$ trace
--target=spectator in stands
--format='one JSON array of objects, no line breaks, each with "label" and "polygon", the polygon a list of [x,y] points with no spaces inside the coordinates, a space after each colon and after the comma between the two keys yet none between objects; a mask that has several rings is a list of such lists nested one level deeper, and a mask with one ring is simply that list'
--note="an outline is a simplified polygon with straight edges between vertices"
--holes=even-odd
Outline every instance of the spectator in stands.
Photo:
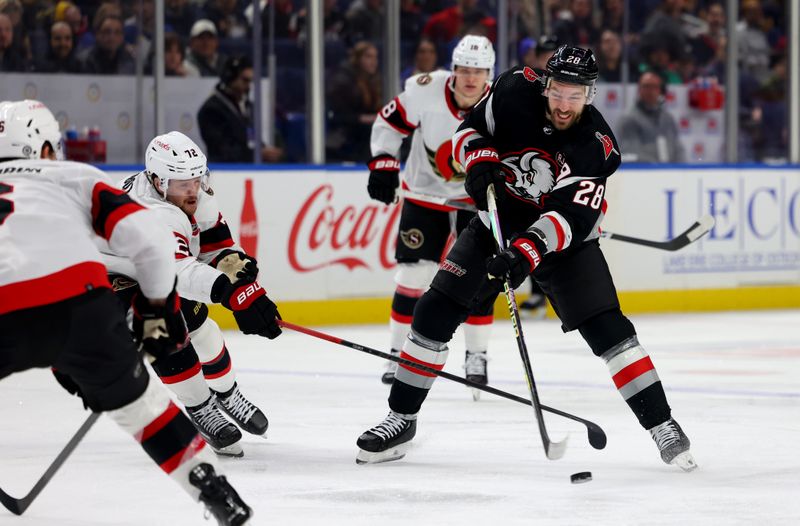
[{"label": "spectator in stands", "polygon": [[[341,40],[345,25],[345,16],[339,8],[337,0],[324,0],[323,5],[323,25],[324,37],[326,41],[336,41]],[[296,28],[298,41],[303,42],[307,40],[307,8],[304,7],[295,13],[292,25]]]},{"label": "spectator in stands", "polygon": [[247,36],[248,32],[248,26],[242,11],[239,8],[237,0],[207,0],[204,8],[205,18],[214,23],[218,31],[218,34],[223,38],[242,38]]},{"label": "spectator in stands", "polygon": [[707,6],[705,20],[708,27],[691,42],[692,48],[692,56],[701,74],[717,76],[721,80],[723,77],[727,40],[725,29],[726,18],[723,5],[716,0]]},{"label": "spectator in stands", "polygon": [[738,46],[739,63],[742,72],[750,75],[761,81],[766,78],[769,73],[770,49],[765,32],[762,27],[763,13],[759,0],[743,0],[741,10],[743,21],[738,24],[736,37]]},{"label": "spectator in stands", "polygon": [[679,59],[671,53],[671,48],[668,43],[662,40],[649,37],[646,39],[643,37],[639,52],[643,59],[638,68],[639,74],[653,70],[658,71],[660,76],[669,84],[681,84],[683,80],[679,72]]},{"label": "spectator in stands", "polygon": [[53,20],[66,22],[70,26],[73,37],[73,47],[76,53],[92,45],[94,41],[93,34],[91,40],[87,41],[88,36],[91,35],[87,18],[82,15],[80,8],[71,2],[67,1],[59,1],[55,8]]},{"label": "spectator in stands", "polygon": [[141,28],[142,43],[142,56],[148,56],[155,31],[155,0],[139,0],[142,2],[137,4],[133,14],[124,21],[124,41],[132,48],[136,46],[140,28]]},{"label": "spectator in stands", "polygon": [[346,41],[351,44],[364,40],[376,41],[380,39],[384,32],[383,4],[383,0],[354,0],[351,4],[345,15],[345,23],[344,32]]},{"label": "spectator in stands", "polygon": [[[164,67],[166,76],[179,77],[200,77],[193,70],[191,72],[184,67],[184,47],[180,38],[176,33],[170,32],[165,34],[164,55]],[[154,50],[152,46],[145,66],[145,74],[150,75],[153,73]]]},{"label": "spectator in stands", "polygon": [[604,30],[609,29],[615,32],[619,35],[622,35],[624,31],[624,0],[603,0],[601,12],[602,12],[602,20],[600,26],[600,28]]},{"label": "spectator in stands", "polygon": [[327,155],[329,160],[361,162],[370,156],[369,146],[371,127],[382,104],[382,91],[380,75],[378,68],[378,51],[374,45],[365,41],[356,44],[350,51],[348,61],[333,76],[328,86],[327,100],[328,114],[328,132],[326,138]]},{"label": "spectator in stands", "polygon": [[164,13],[165,26],[167,26],[178,35],[185,38],[189,35],[193,24],[198,17],[195,6],[187,0],[165,0],[165,15]]},{"label": "spectator in stands", "polygon": [[675,118],[664,109],[663,104],[666,92],[666,83],[657,73],[650,71],[641,75],[638,85],[638,99],[635,107],[623,117],[619,127],[618,137],[625,161],[648,163],[682,163],[686,161],[685,152],[678,135],[678,128]]},{"label": "spectator in stands", "polygon": [[400,36],[401,42],[412,42],[419,41],[425,21],[423,17],[420,9],[416,0],[400,0]]},{"label": "spectator in stands", "polygon": [[468,32],[465,27],[465,22],[477,18],[479,24],[483,26],[483,32],[468,31],[472,34],[485,34],[493,43],[496,39],[496,20],[482,12],[477,5],[479,0],[458,0],[457,5],[442,10],[431,15],[423,29],[423,35],[438,44],[448,44]]},{"label": "spectator in stands", "polygon": [[[617,83],[622,82],[622,74],[624,67],[622,60],[622,40],[619,34],[614,31],[609,29],[604,29],[601,34],[599,48],[597,55],[599,74],[598,80],[602,82]],[[629,66],[628,71],[628,81],[635,81],[638,76]]]},{"label": "spectator in stands", "polygon": [[94,25],[94,32],[96,41],[94,46],[86,50],[79,56],[82,72],[90,74],[114,74],[133,75],[135,71],[135,59],[125,47],[123,36],[123,20],[117,15],[108,15],[100,18],[95,18]]},{"label": "spectator in stands", "polygon": [[30,41],[28,33],[28,29],[23,22],[23,7],[19,0],[0,0],[0,14],[7,15],[11,23],[13,34],[12,48],[13,52],[20,55],[26,70],[30,62],[32,57]]},{"label": "spectator in stands", "polygon": [[599,37],[599,32],[593,18],[592,8],[592,4],[591,0],[571,0],[569,10],[564,10],[559,13],[559,17],[553,24],[553,33],[559,40],[563,44],[577,45],[583,47],[595,47]]},{"label": "spectator in stands", "polygon": [[562,43],[557,36],[542,35],[536,44],[534,54],[533,67],[541,69],[546,69],[546,64],[558,48]]},{"label": "spectator in stands", "polygon": [[526,65],[532,67],[535,61],[536,40],[528,37],[520,40],[518,44],[518,65]]},{"label": "spectator in stands", "polygon": [[226,58],[218,53],[219,42],[217,29],[213,22],[207,19],[200,19],[193,24],[190,34],[189,51],[184,62],[184,67],[190,76],[219,76]]},{"label": "spectator in stands", "polygon": [[[651,51],[655,49],[666,51],[673,65],[688,55],[688,40],[682,22],[682,12],[683,0],[663,0],[658,9],[650,16],[641,34],[641,48]],[[642,54],[647,55],[643,50]]]},{"label": "spectator in stands", "polygon": [[[275,20],[274,27],[276,39],[291,39],[295,38],[298,29],[297,25],[298,21],[295,15],[294,8],[292,0],[275,0]],[[260,0],[261,23],[262,33],[265,40],[269,35],[271,8],[270,10],[267,0]],[[245,9],[244,14],[245,19],[248,25],[248,33],[252,34],[253,2]]]},{"label": "spectator in stands", "polygon": [[27,70],[27,64],[20,51],[14,44],[14,34],[11,19],[5,14],[0,14],[0,71],[7,72],[19,72]]},{"label": "spectator in stands", "polygon": [[[248,57],[231,57],[225,63],[218,83],[214,91],[201,107],[197,116],[200,133],[206,146],[208,162],[241,163],[253,163],[255,142],[253,136],[253,108],[249,96],[253,78],[253,63]],[[261,150],[261,158],[263,162],[278,162],[284,158],[284,149],[278,146],[261,145],[260,140],[258,146]]]},{"label": "spectator in stands", "polygon": [[436,45],[430,40],[424,37],[419,40],[415,49],[413,65],[405,69],[401,74],[401,81],[404,83],[406,79],[414,75],[422,73],[429,73],[436,70],[438,66],[438,55]]},{"label": "spectator in stands", "polygon": [[35,71],[45,73],[79,73],[81,70],[81,65],[75,55],[73,35],[70,25],[63,21],[52,23],[50,30],[49,46],[47,54],[35,62]]},{"label": "spectator in stands", "polygon": [[758,140],[755,145],[756,151],[756,158],[761,161],[775,161],[786,162],[788,151],[788,112],[786,96],[787,80],[787,61],[785,55],[779,55],[774,58],[770,74],[761,85],[756,94],[757,104],[760,111],[759,128],[755,135]]}]

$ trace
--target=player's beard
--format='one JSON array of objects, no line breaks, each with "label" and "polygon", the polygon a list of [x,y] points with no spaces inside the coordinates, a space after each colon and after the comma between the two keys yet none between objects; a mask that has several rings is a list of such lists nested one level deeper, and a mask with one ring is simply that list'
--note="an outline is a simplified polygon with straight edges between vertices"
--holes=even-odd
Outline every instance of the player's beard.
[{"label": "player's beard", "polygon": [[578,112],[570,112],[570,118],[565,121],[561,121],[560,119],[556,119],[552,109],[548,105],[546,109],[546,115],[548,119],[555,128],[560,131],[563,131],[568,129],[577,123],[580,119],[584,110],[582,109]]}]

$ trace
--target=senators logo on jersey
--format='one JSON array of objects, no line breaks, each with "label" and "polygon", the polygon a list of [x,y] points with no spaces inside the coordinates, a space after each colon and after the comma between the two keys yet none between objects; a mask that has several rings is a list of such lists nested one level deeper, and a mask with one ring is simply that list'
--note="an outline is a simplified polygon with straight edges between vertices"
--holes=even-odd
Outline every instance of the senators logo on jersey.
[{"label": "senators logo on jersey", "polygon": [[466,175],[460,164],[455,161],[452,155],[452,144],[451,140],[447,140],[440,145],[435,152],[426,145],[424,146],[431,169],[437,176],[449,182],[463,182]]},{"label": "senators logo on jersey", "polygon": [[559,172],[558,165],[548,153],[534,148],[530,148],[521,152],[504,155],[501,160],[507,170],[513,174],[513,179],[507,182],[508,189],[516,198],[542,205],[543,197],[553,189]]}]

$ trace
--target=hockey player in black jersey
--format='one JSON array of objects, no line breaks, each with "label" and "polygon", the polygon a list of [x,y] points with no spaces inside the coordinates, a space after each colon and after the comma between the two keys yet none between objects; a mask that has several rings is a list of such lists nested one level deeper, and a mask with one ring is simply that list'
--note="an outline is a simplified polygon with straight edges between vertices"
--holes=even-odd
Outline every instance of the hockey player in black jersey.
[{"label": "hockey player in black jersey", "polygon": [[[661,383],[649,355],[639,343],[633,325],[621,312],[613,281],[598,242],[599,227],[606,208],[604,194],[607,181],[620,165],[620,154],[615,137],[599,111],[591,105],[598,73],[596,62],[591,50],[562,45],[548,62],[546,71],[517,66],[497,78],[488,97],[473,110],[453,137],[454,158],[466,168],[466,189],[482,212],[463,231],[414,311],[410,334],[401,356],[441,370],[448,355],[447,343],[474,303],[494,302],[506,275],[515,288],[531,273],[553,305],[565,331],[578,330],[594,353],[606,362],[615,385],[643,427],[649,431],[665,462],[689,471],[697,467],[689,451],[689,440],[673,418]],[[358,463],[382,462],[402,458],[416,432],[417,415],[435,378],[420,370],[400,365],[389,398],[390,412],[383,422],[360,435]],[[510,236],[508,247],[498,256],[488,220],[486,190],[491,184],[496,188],[501,230]]]}]

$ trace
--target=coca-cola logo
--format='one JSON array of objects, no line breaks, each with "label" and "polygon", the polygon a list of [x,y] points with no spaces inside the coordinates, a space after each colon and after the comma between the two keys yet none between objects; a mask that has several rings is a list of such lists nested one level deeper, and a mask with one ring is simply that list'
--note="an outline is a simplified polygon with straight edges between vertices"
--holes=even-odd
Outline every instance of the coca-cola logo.
[{"label": "coca-cola logo", "polygon": [[333,205],[334,190],[332,185],[324,184],[314,190],[300,207],[291,229],[288,245],[288,256],[291,267],[298,272],[309,272],[333,265],[344,265],[349,271],[360,267],[371,269],[369,262],[376,258],[368,256],[371,251],[376,251],[381,269],[390,269],[395,266],[394,253],[396,238],[396,227],[401,207],[376,204],[360,206],[348,205],[338,208]]}]

